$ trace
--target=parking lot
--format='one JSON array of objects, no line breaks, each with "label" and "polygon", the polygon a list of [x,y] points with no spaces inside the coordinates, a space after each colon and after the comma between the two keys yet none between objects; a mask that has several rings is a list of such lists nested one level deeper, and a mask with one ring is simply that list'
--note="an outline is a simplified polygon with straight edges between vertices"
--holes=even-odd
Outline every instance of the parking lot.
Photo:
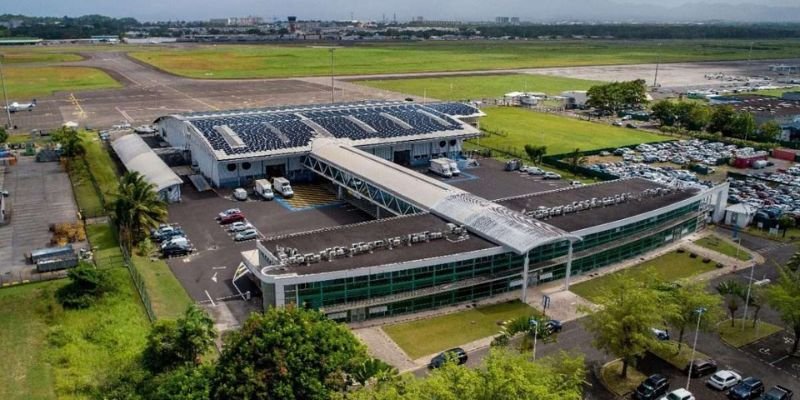
[{"label": "parking lot", "polygon": [[743,347],[742,350],[748,353],[752,356],[771,366],[782,370],[795,377],[795,379],[800,379],[800,360],[797,356],[792,356],[788,353],[793,342],[793,336],[787,332],[781,331],[768,337],[759,341]]},{"label": "parking lot", "polygon": [[[37,163],[34,158],[20,156],[16,166],[0,167],[0,187],[9,191],[11,207],[11,219],[8,225],[0,227],[0,273],[5,277],[12,277],[22,271],[28,272],[35,267],[26,264],[25,254],[35,249],[49,246],[51,237],[50,224],[72,222],[77,222],[77,209],[68,175],[63,170],[59,163]],[[73,244],[77,249],[86,243]]]}]

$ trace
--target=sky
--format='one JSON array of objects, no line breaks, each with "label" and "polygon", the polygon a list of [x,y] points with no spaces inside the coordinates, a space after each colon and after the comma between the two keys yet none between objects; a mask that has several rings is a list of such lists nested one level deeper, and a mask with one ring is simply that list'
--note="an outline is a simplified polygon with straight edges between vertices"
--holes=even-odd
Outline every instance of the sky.
[{"label": "sky", "polygon": [[490,20],[497,16],[517,16],[524,20],[585,19],[607,20],[616,16],[623,18],[647,18],[641,15],[659,15],[659,10],[674,14],[675,20],[681,20],[698,14],[705,18],[704,13],[713,18],[718,13],[731,19],[744,18],[771,18],[773,14],[753,12],[753,7],[768,9],[776,16],[782,16],[781,7],[800,8],[798,0],[573,0],[569,1],[539,0],[286,0],[140,0],[136,1],[120,0],[4,0],[0,13],[9,13],[42,16],[52,16],[98,14],[120,17],[133,17],[144,21],[161,20],[203,20],[211,18],[254,15],[264,17],[268,22],[275,18],[283,21],[287,15],[295,15],[302,19],[344,20],[353,18],[363,20],[380,20],[385,16],[390,21],[395,13],[399,21],[405,21],[414,16],[423,16],[428,19],[465,20],[469,21]]}]

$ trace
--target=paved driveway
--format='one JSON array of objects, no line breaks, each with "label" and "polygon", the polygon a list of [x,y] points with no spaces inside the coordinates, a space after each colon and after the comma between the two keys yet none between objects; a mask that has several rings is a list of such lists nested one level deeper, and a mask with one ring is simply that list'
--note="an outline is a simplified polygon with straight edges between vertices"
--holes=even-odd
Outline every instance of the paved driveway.
[{"label": "paved driveway", "polygon": [[6,277],[32,267],[26,264],[24,255],[34,249],[48,246],[51,238],[48,226],[53,223],[77,222],[77,209],[68,175],[62,169],[60,163],[36,163],[33,157],[20,157],[16,166],[5,167],[5,173],[0,179],[3,181],[0,186],[9,191],[12,212],[10,224],[0,227],[0,274]]}]

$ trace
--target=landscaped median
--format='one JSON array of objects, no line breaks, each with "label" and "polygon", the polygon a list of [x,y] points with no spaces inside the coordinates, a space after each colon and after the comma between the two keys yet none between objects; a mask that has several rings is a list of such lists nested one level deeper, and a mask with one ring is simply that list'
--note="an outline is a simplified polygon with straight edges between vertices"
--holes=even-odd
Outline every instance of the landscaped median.
[{"label": "landscaped median", "polygon": [[722,340],[726,343],[734,347],[739,348],[755,342],[783,330],[781,327],[775,325],[760,321],[754,326],[752,320],[743,321],[742,319],[735,319],[732,327],[731,320],[722,321],[718,326],[718,331]]},{"label": "landscaped median", "polygon": [[601,369],[600,380],[605,388],[618,397],[623,397],[634,390],[647,377],[632,366],[634,365],[629,365],[627,371],[627,375],[624,379],[621,375],[623,364],[622,359],[618,359],[605,364]]},{"label": "landscaped median", "polygon": [[535,309],[518,301],[497,304],[479,307],[446,315],[409,322],[383,326],[383,330],[411,359],[415,359],[498,334],[504,322],[523,316],[532,316],[538,314]]},{"label": "landscaped median", "polygon": [[[661,347],[649,350],[650,353],[670,364],[676,368],[682,370],[687,367],[692,356],[692,348],[689,344],[685,343],[679,346],[679,343],[674,341],[663,341]],[[711,357],[699,351],[695,351],[694,359],[707,359]]]}]

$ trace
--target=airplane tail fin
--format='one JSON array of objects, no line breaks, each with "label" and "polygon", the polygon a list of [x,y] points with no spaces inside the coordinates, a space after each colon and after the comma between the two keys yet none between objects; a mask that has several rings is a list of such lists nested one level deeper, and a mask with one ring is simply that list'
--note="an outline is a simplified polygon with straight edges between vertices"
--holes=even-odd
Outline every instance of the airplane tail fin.
[{"label": "airplane tail fin", "polygon": [[32,99],[32,103],[35,107],[37,105],[37,101],[36,99]]}]

